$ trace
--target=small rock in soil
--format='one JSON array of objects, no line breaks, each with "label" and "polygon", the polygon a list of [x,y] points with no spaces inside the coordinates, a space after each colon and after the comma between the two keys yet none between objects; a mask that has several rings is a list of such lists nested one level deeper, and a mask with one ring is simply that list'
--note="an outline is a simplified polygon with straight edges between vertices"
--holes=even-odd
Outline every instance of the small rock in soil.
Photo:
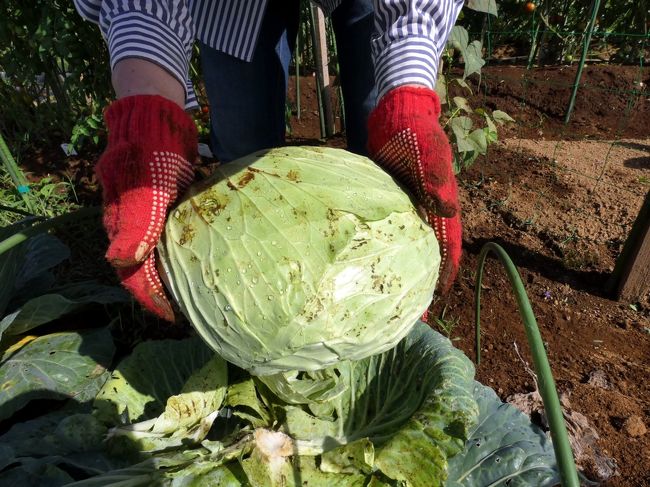
[{"label": "small rock in soil", "polygon": [[586,383],[594,387],[605,389],[610,389],[611,386],[604,371],[600,369],[598,369],[590,372],[588,377]]},{"label": "small rock in soil", "polygon": [[626,434],[631,437],[640,437],[646,434],[647,429],[641,418],[637,415],[633,415],[626,419],[624,423],[622,428],[625,433]]}]

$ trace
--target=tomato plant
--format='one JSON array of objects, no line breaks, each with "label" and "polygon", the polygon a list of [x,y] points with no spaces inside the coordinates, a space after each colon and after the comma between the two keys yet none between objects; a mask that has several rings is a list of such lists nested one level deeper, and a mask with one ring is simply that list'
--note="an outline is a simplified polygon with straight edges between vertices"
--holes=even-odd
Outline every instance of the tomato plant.
[{"label": "tomato plant", "polygon": [[526,11],[526,12],[531,13],[535,11],[536,9],[536,4],[532,2],[527,2],[524,7]]}]

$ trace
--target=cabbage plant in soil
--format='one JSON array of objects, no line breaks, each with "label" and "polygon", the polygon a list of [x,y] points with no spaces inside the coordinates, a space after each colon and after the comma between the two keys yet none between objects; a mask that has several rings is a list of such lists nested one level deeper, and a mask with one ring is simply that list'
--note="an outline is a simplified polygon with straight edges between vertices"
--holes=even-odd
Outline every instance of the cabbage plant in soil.
[{"label": "cabbage plant in soil", "polygon": [[[555,485],[559,481],[552,446],[524,415],[500,401],[491,390],[473,381],[473,364],[446,339],[417,319],[430,301],[439,260],[433,232],[420,221],[407,196],[370,161],[335,150],[297,148],[274,151],[225,168],[220,182],[204,182],[171,216],[162,250],[170,288],[201,336],[178,341],[170,340],[142,342],[99,383],[91,373],[92,388],[79,383],[88,392],[71,400],[60,409],[15,425],[0,437],[0,485],[147,486],[223,485],[228,486],[414,486]],[[83,342],[89,337],[79,332],[77,347],[66,349],[68,356],[82,356],[89,371],[95,356]],[[45,376],[58,374],[58,363],[35,355],[49,355],[46,347],[33,350],[29,360],[41,362]],[[24,350],[15,346],[2,357],[13,364]],[[238,230],[231,222],[243,212],[247,214]],[[223,232],[211,225],[220,217],[226,221]],[[262,265],[264,253],[280,265]],[[341,180],[341,165],[349,172],[350,180]],[[272,200],[273,190],[285,199]]]}]

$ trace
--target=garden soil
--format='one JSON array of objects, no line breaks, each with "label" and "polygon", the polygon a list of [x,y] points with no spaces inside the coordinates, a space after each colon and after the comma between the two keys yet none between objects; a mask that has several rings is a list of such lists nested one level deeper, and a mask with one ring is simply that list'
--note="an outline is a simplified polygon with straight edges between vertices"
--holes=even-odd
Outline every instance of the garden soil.
[{"label": "garden soil", "polygon": [[[504,110],[518,122],[501,129],[499,142],[459,177],[464,228],[462,265],[459,276],[449,295],[432,304],[432,325],[445,330],[453,341],[474,360],[473,320],[474,290],[478,253],[485,242],[495,241],[504,247],[520,271],[541,330],[558,389],[574,415],[583,414],[588,424],[579,430],[588,446],[588,459],[581,462],[585,474],[592,479],[600,477],[606,487],[650,486],[650,299],[645,295],[635,303],[618,302],[611,297],[610,276],[627,235],[650,185],[650,103],[648,71],[633,67],[587,65],[569,126],[563,121],[576,67],[553,67],[527,71],[523,67],[495,66],[484,68],[481,82],[473,85],[474,94],[468,97],[472,106]],[[488,259],[482,285],[481,362],[477,369],[477,379],[494,388],[504,401],[536,390],[525,334],[507,276],[496,259]],[[50,173],[72,179],[84,203],[98,203],[99,196],[92,170],[95,155],[67,159],[45,152],[23,160],[34,178]],[[344,148],[344,139],[340,134],[326,141],[321,139],[313,77],[301,77],[301,118],[293,110],[290,144],[324,144]],[[289,98],[295,109],[295,79],[291,79]],[[434,323],[444,313],[444,326]],[[337,115],[337,130],[341,129],[341,118]],[[643,97],[634,93],[645,89]]]}]

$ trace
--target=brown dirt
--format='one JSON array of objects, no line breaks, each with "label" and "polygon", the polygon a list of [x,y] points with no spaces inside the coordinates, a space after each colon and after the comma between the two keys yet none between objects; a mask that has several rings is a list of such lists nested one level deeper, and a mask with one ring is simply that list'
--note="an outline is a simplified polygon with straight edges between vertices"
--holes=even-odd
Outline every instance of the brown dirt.
[{"label": "brown dirt", "polygon": [[[608,291],[608,278],[645,193],[650,189],[650,107],[647,69],[615,66],[587,66],[571,124],[566,127],[562,121],[576,67],[556,67],[527,71],[521,67],[493,66],[484,69],[481,86],[470,100],[473,106],[504,110],[519,122],[500,131],[502,141],[490,148],[489,153],[459,177],[464,226],[464,254],[460,275],[450,294],[432,305],[433,316],[440,316],[444,307],[446,319],[459,321],[450,333],[456,344],[473,358],[473,288],[479,250],[486,241],[496,241],[506,249],[521,273],[544,339],[559,391],[569,395],[573,410],[584,415],[600,436],[598,444],[603,453],[615,459],[619,475],[602,484],[608,487],[650,486],[650,383],[650,304],[648,296],[633,306],[612,300]],[[477,368],[477,379],[494,388],[501,398],[534,390],[534,383],[514,348],[516,343],[524,359],[530,363],[524,331],[507,278],[497,261],[490,258],[485,269],[482,299],[482,363]],[[36,177],[50,173],[70,176],[84,202],[97,203],[98,193],[91,169],[96,153],[65,161],[59,152],[44,150],[20,161]],[[313,77],[302,77],[301,118],[291,117],[292,135],[287,143],[346,145],[341,135],[327,141],[321,140]],[[295,100],[294,79],[290,80],[290,101]],[[633,90],[644,92],[633,96]]]},{"label": "brown dirt", "polygon": [[[460,275],[449,296],[433,306],[434,315],[439,316],[446,305],[445,318],[460,320],[450,335],[469,356],[473,357],[473,289],[478,252],[486,241],[495,241],[506,249],[521,273],[544,339],[559,391],[570,395],[573,410],[585,415],[600,437],[599,445],[603,453],[616,461],[619,475],[602,484],[608,486],[650,486],[649,434],[633,436],[625,426],[635,415],[646,425],[650,425],[650,386],[646,379],[650,371],[650,311],[647,298],[634,309],[610,299],[607,290],[609,273],[647,188],[639,184],[638,177],[648,170],[650,140],[634,147],[645,147],[645,169],[626,167],[624,158],[613,161],[595,190],[591,179],[578,176],[591,164],[583,142],[565,142],[555,164],[531,149],[538,149],[536,141],[507,140],[460,177],[464,227],[464,258]],[[482,363],[477,369],[479,380],[495,388],[503,400],[513,394],[532,391],[535,383],[516,354],[515,342],[529,364],[525,334],[506,275],[496,260],[491,259],[486,265],[482,296]],[[590,373],[604,371],[607,386],[589,380]],[[636,159],[636,148],[628,149]]]},{"label": "brown dirt", "polygon": [[[559,66],[527,70],[520,66],[488,66],[483,69],[480,84],[477,79],[471,79],[474,95],[469,97],[472,106],[503,110],[513,117],[518,123],[507,129],[507,135],[523,138],[572,140],[580,138],[600,138],[615,139],[619,137],[644,137],[648,135],[650,124],[650,71],[638,66],[586,65],[582,75],[574,109],[569,124],[564,126],[564,120],[576,74],[577,66]],[[467,96],[455,90],[454,95]]]}]

